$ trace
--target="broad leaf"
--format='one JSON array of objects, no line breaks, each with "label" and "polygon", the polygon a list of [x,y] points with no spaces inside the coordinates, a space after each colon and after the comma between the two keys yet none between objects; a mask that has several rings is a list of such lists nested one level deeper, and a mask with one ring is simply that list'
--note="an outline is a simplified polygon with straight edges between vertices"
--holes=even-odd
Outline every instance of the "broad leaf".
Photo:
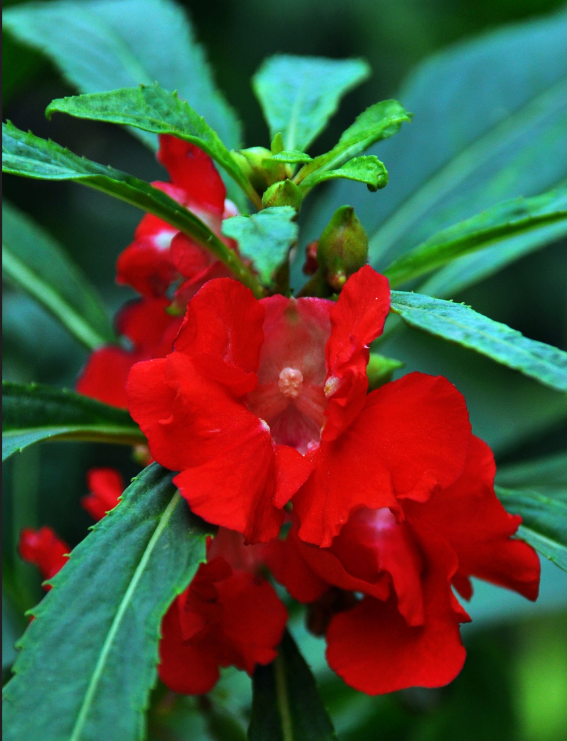
[{"label": "broad leaf", "polygon": [[112,325],[101,301],[86,277],[66,254],[56,241],[13,206],[4,201],[3,206],[2,262],[4,276],[28,293],[48,310],[80,341],[90,349],[115,341]]},{"label": "broad leaf", "polygon": [[518,536],[534,547],[537,551],[567,572],[567,502],[532,491],[519,489],[508,489],[498,486],[494,488],[506,511],[522,516],[522,524],[518,531]]},{"label": "broad leaf", "polygon": [[370,191],[374,192],[386,186],[388,181],[388,173],[383,163],[374,155],[353,158],[341,167],[333,170],[325,170],[320,173],[317,171],[312,175],[301,183],[300,187],[303,191],[307,191],[316,185],[327,180],[338,178],[343,178],[363,183],[365,183]]},{"label": "broad leaf", "polygon": [[233,250],[229,249],[199,218],[161,191],[144,182],[113,168],[95,163],[74,154],[54,142],[44,140],[29,133],[24,133],[9,123],[3,125],[3,172],[37,179],[56,180],[72,180],[106,193],[157,216],[180,230],[212,252],[220,260],[245,284],[254,290],[258,288],[255,279]]},{"label": "broad leaf", "polygon": [[122,500],[73,551],[68,562],[52,581],[53,587],[33,613],[35,617],[20,643],[21,651],[14,666],[15,675],[5,689],[4,704],[5,733],[7,741],[98,741],[105,738],[138,741],[144,737],[145,723],[144,715],[150,690],[155,682],[161,618],[176,595],[185,589],[205,555],[205,531],[201,523],[194,519],[170,480],[173,475],[154,463],[137,477],[123,494]]},{"label": "broad leaf", "polygon": [[336,735],[318,692],[314,677],[290,634],[286,631],[276,660],[268,666],[257,666],[253,676],[253,695],[252,710],[248,735],[249,741],[336,741]]},{"label": "broad leaf", "polygon": [[285,55],[277,55],[266,60],[253,78],[253,87],[269,127],[271,138],[281,132],[285,150],[304,150],[324,129],[329,119],[336,111],[341,97],[367,77],[370,71],[366,62],[358,59],[343,60]]},{"label": "broad leaf", "polygon": [[405,253],[383,271],[388,278],[392,287],[405,283],[464,255],[490,246],[491,252],[497,261],[501,252],[506,253],[508,241],[513,238],[530,236],[551,224],[559,227],[563,235],[567,235],[567,190],[563,189],[559,191],[527,199],[520,198],[505,202],[454,226],[444,230],[430,238],[423,244]]},{"label": "broad leaf", "polygon": [[295,209],[289,206],[267,208],[254,215],[248,216],[237,216],[223,221],[222,230],[223,234],[236,240],[238,244],[239,251],[242,256],[252,261],[263,285],[269,286],[277,270],[287,258],[290,248],[297,238],[298,228],[294,220],[296,213]]},{"label": "broad leaf", "polygon": [[[41,51],[54,61],[68,81],[84,93],[102,92],[142,84],[151,85],[156,82],[167,89],[174,90],[205,118],[229,147],[236,148],[241,145],[241,124],[216,87],[202,47],[197,43],[185,12],[172,0],[82,0],[74,3],[65,2],[31,3],[6,9],[3,15],[4,26],[21,41]],[[155,146],[155,136],[139,131],[142,138]]]},{"label": "broad leaf", "polygon": [[95,441],[133,445],[143,443],[146,439],[126,411],[112,407],[68,390],[36,384],[20,384],[3,381],[2,388],[3,418],[2,423],[3,436],[2,447],[2,460],[35,443],[48,440]]},{"label": "broad leaf", "polygon": [[411,115],[395,100],[387,100],[375,104],[359,115],[353,124],[343,132],[336,146],[328,152],[317,157],[301,169],[295,178],[296,182],[310,181],[315,175],[319,175],[327,170],[336,168],[358,154],[364,151],[373,144],[394,135],[400,128],[403,122],[411,122]]},{"label": "broad leaf", "polygon": [[554,498],[561,499],[567,502],[567,452],[561,452],[543,457],[499,466],[497,471],[496,482],[504,488],[523,489],[528,489]]},{"label": "broad leaf", "polygon": [[179,98],[176,92],[172,93],[156,85],[146,86],[142,85],[136,88],[128,88],[94,94],[77,96],[54,100],[47,108],[46,114],[49,118],[53,112],[65,113],[78,118],[128,125],[156,134],[170,134],[197,145],[219,164],[235,181],[257,206],[261,205],[258,195],[217,134],[207,123],[189,104]]},{"label": "broad leaf", "polygon": [[567,353],[546,344],[526,338],[519,332],[502,323],[496,322],[474,311],[465,305],[433,298],[421,294],[393,291],[392,295],[391,310],[402,317],[404,322],[411,326],[485,355],[497,362],[519,371],[545,385],[558,391],[567,391]]}]

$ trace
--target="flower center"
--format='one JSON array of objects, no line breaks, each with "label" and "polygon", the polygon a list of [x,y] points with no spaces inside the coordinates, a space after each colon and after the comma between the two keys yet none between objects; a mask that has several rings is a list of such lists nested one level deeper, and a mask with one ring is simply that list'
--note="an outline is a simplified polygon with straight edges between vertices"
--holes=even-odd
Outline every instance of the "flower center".
[{"label": "flower center", "polygon": [[303,373],[298,369],[288,367],[284,367],[279,374],[278,385],[279,390],[285,398],[294,399],[299,396],[303,383]]}]

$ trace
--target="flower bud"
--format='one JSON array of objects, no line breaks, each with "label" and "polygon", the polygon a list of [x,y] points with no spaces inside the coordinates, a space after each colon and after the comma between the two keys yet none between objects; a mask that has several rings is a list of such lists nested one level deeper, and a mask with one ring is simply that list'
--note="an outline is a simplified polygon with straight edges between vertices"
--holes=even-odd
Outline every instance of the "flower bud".
[{"label": "flower bud", "polygon": [[270,186],[265,192],[262,199],[262,204],[264,208],[279,206],[290,206],[294,208],[298,211],[301,207],[303,196],[299,187],[289,179],[287,179]]},{"label": "flower bud", "polygon": [[317,255],[317,259],[326,281],[337,291],[341,290],[347,279],[367,262],[368,252],[368,237],[353,208],[349,206],[343,206],[336,211],[320,237]]},{"label": "flower bud", "polygon": [[317,255],[318,245],[318,241],[316,240],[307,244],[305,250],[305,262],[302,269],[304,274],[308,275],[312,275],[316,272],[318,268]]},{"label": "flower bud", "polygon": [[267,149],[263,147],[253,147],[232,152],[232,156],[248,178],[257,192],[261,194],[272,184],[287,177],[286,164],[271,160],[272,153]]},{"label": "flower bud", "polygon": [[404,363],[395,359],[389,358],[376,353],[370,352],[369,361],[367,367],[367,374],[369,382],[369,390],[374,390],[391,381],[393,373],[399,368],[403,367]]}]

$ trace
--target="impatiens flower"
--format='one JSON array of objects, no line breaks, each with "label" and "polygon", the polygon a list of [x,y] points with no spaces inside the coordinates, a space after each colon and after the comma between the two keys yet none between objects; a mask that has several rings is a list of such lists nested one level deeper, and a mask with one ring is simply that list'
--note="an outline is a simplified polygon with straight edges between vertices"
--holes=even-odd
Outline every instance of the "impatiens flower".
[{"label": "impatiens flower", "polygon": [[134,363],[151,358],[162,357],[171,351],[173,342],[181,325],[182,317],[169,315],[166,310],[170,303],[164,298],[151,299],[146,298],[127,304],[120,312],[117,319],[117,332],[131,344],[128,349],[118,346],[106,346],[94,351],[91,355],[76,385],[76,390],[85,395],[116,407],[127,408],[126,383],[130,369]]},{"label": "impatiens flower", "polygon": [[118,504],[119,498],[122,494],[124,490],[124,483],[121,475],[116,469],[110,468],[96,468],[88,471],[87,476],[87,484],[89,491],[88,495],[82,498],[81,503],[83,507],[91,516],[96,521],[100,520],[112,509]]},{"label": "impatiens flower", "polygon": [[[178,292],[186,301],[209,279],[228,275],[228,270],[205,249],[156,216],[148,214],[142,220],[136,230],[133,243],[123,251],[117,262],[117,283],[129,285],[144,296],[163,296],[174,281],[182,277],[183,283]],[[235,205],[226,199],[226,188],[210,157],[194,145],[169,135],[161,135],[157,158],[169,172],[171,183],[154,182],[153,186],[158,188],[193,212],[220,238],[222,220],[237,213]]]},{"label": "impatiens flower", "polygon": [[412,686],[435,687],[449,683],[459,672],[466,656],[459,636],[459,624],[470,619],[452,593],[452,585],[468,599],[472,593],[469,578],[475,576],[516,591],[534,601],[538,594],[540,562],[532,548],[522,541],[511,539],[522,519],[506,513],[494,493],[494,461],[489,447],[473,436],[462,473],[450,486],[436,489],[427,500],[400,499],[402,517],[393,515],[391,509],[357,509],[328,548],[318,548],[300,540],[296,523],[285,541],[274,541],[266,547],[268,564],[276,577],[298,601],[312,604],[311,625],[321,633],[326,631],[328,664],[352,687],[370,694],[381,694]]},{"label": "impatiens flower", "polygon": [[[67,556],[71,550],[69,546],[55,534],[52,528],[45,526],[37,530],[26,528],[21,531],[18,549],[23,560],[33,564],[38,568],[44,580],[50,580],[63,567],[67,560]],[[51,589],[51,585],[43,585],[47,591]]]},{"label": "impatiens flower", "polygon": [[269,664],[274,658],[287,621],[287,611],[270,584],[258,573],[259,561],[258,548],[244,546],[240,535],[221,529],[209,544],[207,563],[200,566],[188,589],[175,600],[163,620],[159,672],[160,678],[173,691],[188,694],[202,694],[212,690],[219,677],[219,667],[235,666],[251,674],[257,664]]},{"label": "impatiens flower", "polygon": [[148,439],[152,457],[168,469],[181,472],[173,479],[194,511],[208,521],[244,533],[247,542],[267,542],[277,536],[284,515],[282,509],[291,498],[300,523],[300,538],[327,547],[355,509],[386,507],[401,513],[399,501],[405,497],[424,502],[435,488],[449,486],[461,474],[472,433],[463,396],[445,379],[414,373],[367,395],[368,345],[381,334],[391,301],[387,280],[366,265],[347,281],[336,303],[325,299],[274,296],[257,301],[249,290],[229,278],[208,282],[191,301],[171,355],[133,366],[128,383],[129,410]]}]

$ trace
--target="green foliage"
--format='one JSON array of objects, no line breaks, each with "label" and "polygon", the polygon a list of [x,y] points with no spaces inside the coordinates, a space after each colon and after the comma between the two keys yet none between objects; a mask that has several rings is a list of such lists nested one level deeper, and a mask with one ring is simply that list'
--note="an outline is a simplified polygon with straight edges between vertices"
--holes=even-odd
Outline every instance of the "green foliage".
[{"label": "green foliage", "polygon": [[549,497],[535,491],[516,489],[507,489],[496,485],[496,493],[508,512],[522,516],[522,524],[518,531],[518,536],[526,541],[540,553],[567,572],[567,502],[560,499]]},{"label": "green foliage", "polygon": [[281,132],[285,150],[305,150],[325,127],[329,119],[336,111],[341,97],[365,79],[371,73],[367,63],[359,59],[339,60],[311,57],[284,55],[278,55],[265,60],[253,79],[253,87],[269,127],[271,139]]},{"label": "green foliage", "polygon": [[300,186],[302,190],[306,191],[324,181],[339,178],[343,178],[363,183],[365,183],[370,191],[374,192],[386,186],[388,181],[388,173],[383,163],[374,155],[362,156],[352,159],[339,168],[330,170],[316,171],[310,178],[303,181]]},{"label": "green foliage", "polygon": [[272,155],[271,159],[281,162],[292,164],[303,164],[313,160],[313,158],[308,154],[295,150],[283,150]]},{"label": "green foliage", "polygon": [[49,440],[90,440],[134,445],[142,443],[146,440],[126,411],[112,407],[68,390],[36,384],[20,384],[2,381],[3,421],[2,461],[34,443]]},{"label": "green foliage", "polygon": [[210,251],[233,271],[245,285],[257,290],[256,281],[234,252],[228,248],[199,218],[161,191],[144,182],[113,168],[95,163],[77,155],[51,141],[46,141],[30,133],[24,133],[9,123],[3,125],[3,172],[32,178],[50,180],[72,180],[111,195],[158,217],[179,229]]},{"label": "green foliage", "polygon": [[110,320],[101,301],[85,275],[71,261],[59,244],[15,207],[4,201],[3,208],[2,261],[4,276],[29,294],[49,311],[65,326],[67,330],[88,348],[93,349],[101,345],[116,341]]},{"label": "green foliage", "polygon": [[267,208],[257,214],[249,216],[238,216],[225,220],[222,227],[223,234],[237,241],[240,254],[245,258],[252,260],[262,283],[267,286],[272,281],[277,270],[286,259],[290,248],[297,238],[298,229],[294,219],[296,215],[295,209],[289,206]]},{"label": "green foliage", "polygon": [[254,202],[259,205],[258,197],[251,184],[217,134],[207,123],[189,104],[179,98],[176,92],[172,93],[156,85],[145,86],[141,85],[136,88],[128,88],[107,92],[76,96],[55,100],[47,107],[46,114],[49,118],[54,112],[65,113],[78,118],[127,125],[157,134],[170,134],[194,144],[203,150],[225,170]]},{"label": "green foliage", "polygon": [[393,291],[391,309],[411,326],[485,355],[497,362],[517,370],[551,388],[560,391],[567,391],[567,353],[546,344],[526,338],[519,332],[502,323],[496,322],[474,311],[465,305],[433,298],[420,294]]},{"label": "green foliage", "polygon": [[499,466],[497,471],[496,482],[504,488],[523,489],[529,489],[557,499],[567,501],[567,452],[559,452],[540,458]]},{"label": "green foliage", "polygon": [[[567,235],[567,190],[563,189],[527,199],[519,198],[499,204],[480,214],[457,224],[434,235],[423,244],[403,254],[383,271],[393,288],[469,253],[490,247],[490,251],[484,254],[484,270],[490,269],[487,263],[491,257],[501,266],[505,258],[510,256],[509,242],[520,237],[530,237],[530,244],[534,244],[533,236],[538,240],[540,231],[550,225],[557,225],[556,236]],[[452,294],[457,285],[446,277],[441,280],[444,293]],[[474,277],[467,270],[467,279],[474,281]],[[511,255],[516,257],[514,245]]]},{"label": "green foliage", "polygon": [[276,660],[266,667],[258,666],[254,673],[252,711],[248,735],[249,741],[336,741],[336,734],[319,695],[314,677],[290,634],[286,631]]},{"label": "green foliage", "polygon": [[33,612],[35,617],[20,643],[21,650],[14,667],[15,675],[4,690],[4,715],[6,739],[36,741],[98,741],[104,738],[132,741],[144,738],[144,713],[150,690],[156,679],[157,650],[161,618],[175,597],[185,589],[205,555],[205,528],[192,515],[171,482],[172,475],[155,463],[135,478],[124,494],[121,503],[93,528],[93,532],[74,549],[68,562],[52,582],[53,588]]},{"label": "green foliage", "polygon": [[[65,2],[31,3],[7,9],[3,15],[4,25],[17,39],[41,51],[54,61],[66,79],[84,93],[101,92],[143,84],[151,85],[156,82],[167,89],[176,90],[182,99],[187,99],[200,115],[205,117],[230,148],[240,146],[241,126],[235,114],[216,87],[202,47],[197,43],[187,16],[176,3],[169,0],[82,0],[74,3]],[[138,130],[142,138],[154,147],[156,138]]]}]

